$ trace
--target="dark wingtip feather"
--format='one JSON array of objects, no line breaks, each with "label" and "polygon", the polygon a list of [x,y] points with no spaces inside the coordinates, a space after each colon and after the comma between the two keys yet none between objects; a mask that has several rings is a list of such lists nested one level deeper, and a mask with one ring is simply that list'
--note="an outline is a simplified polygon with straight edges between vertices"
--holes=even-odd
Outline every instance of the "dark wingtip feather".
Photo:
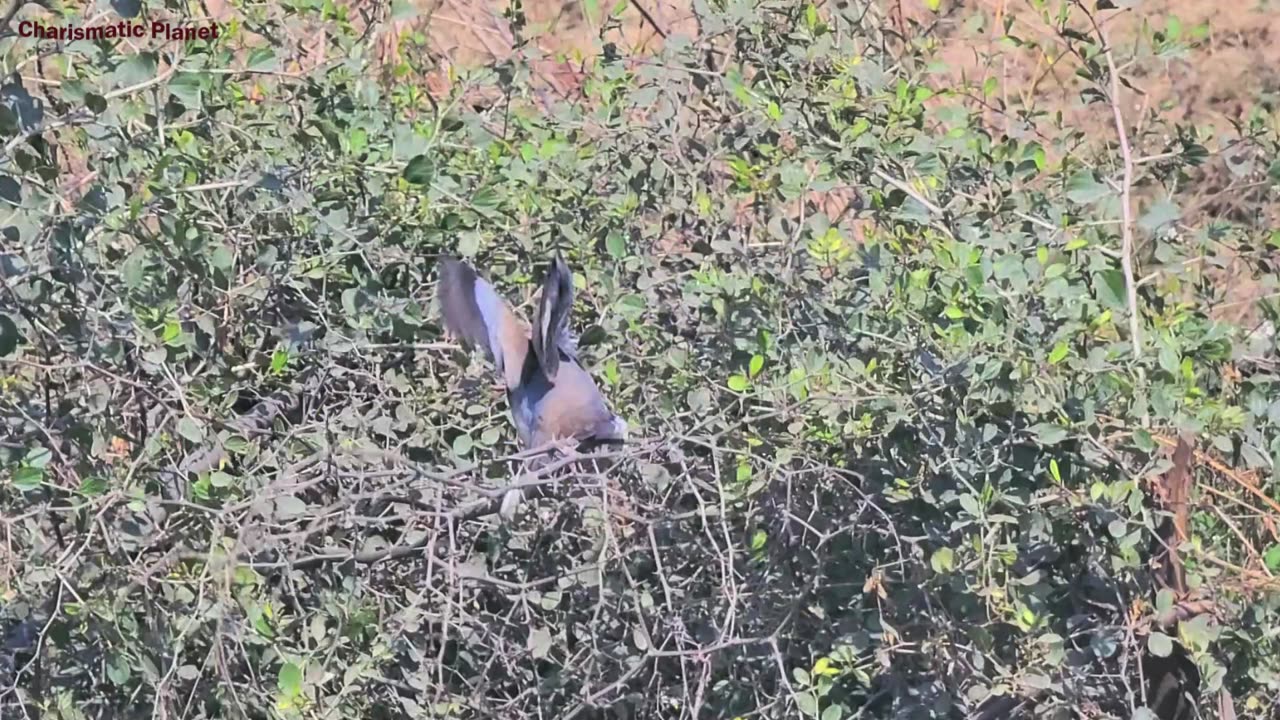
[{"label": "dark wingtip feather", "polygon": [[546,377],[553,379],[558,372],[560,359],[559,341],[566,327],[573,300],[572,275],[561,255],[557,253],[553,258],[543,283],[542,294],[539,303],[537,322],[533,325],[533,346],[535,354]]},{"label": "dark wingtip feather", "polygon": [[489,332],[476,300],[475,291],[477,276],[472,268],[452,257],[442,257],[439,261],[439,279],[437,291],[441,315],[446,329],[461,340],[467,347],[480,347],[492,361],[494,351],[489,346]]}]

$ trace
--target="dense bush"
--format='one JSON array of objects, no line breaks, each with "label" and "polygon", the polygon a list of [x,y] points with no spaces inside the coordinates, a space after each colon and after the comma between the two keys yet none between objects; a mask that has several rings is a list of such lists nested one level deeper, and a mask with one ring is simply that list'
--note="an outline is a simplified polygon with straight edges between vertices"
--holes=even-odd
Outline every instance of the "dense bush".
[{"label": "dense bush", "polygon": [[[605,43],[566,98],[546,90],[532,44],[490,67],[439,72],[411,30],[397,60],[376,52],[385,18],[301,0],[274,8],[246,4],[219,39],[138,50],[113,42],[8,41],[0,122],[4,135],[0,331],[4,557],[0,580],[0,707],[9,717],[355,717],[961,717],[981,706],[1009,717],[1139,717],[1141,654],[1167,654],[1171,635],[1193,655],[1203,675],[1202,716],[1216,718],[1218,689],[1229,689],[1240,717],[1276,717],[1280,687],[1280,539],[1280,397],[1274,333],[1278,235],[1266,223],[1280,175],[1275,121],[1260,109],[1226,135],[1120,101],[1130,73],[1150,71],[1195,37],[1164,28],[1111,47],[1088,9],[1040,2],[1083,104],[1058,117],[1006,107],[994,82],[956,82],[931,54],[938,33],[959,32],[955,15],[900,35],[882,7],[862,3],[694,2],[699,37],[670,36],[655,56]],[[505,403],[487,366],[443,338],[433,310],[434,261],[443,252],[472,258],[508,295],[528,301],[553,248],[577,270],[582,353],[637,437],[602,472],[565,478],[506,525],[492,511],[518,465]],[[1213,606],[1161,634],[1149,617],[1179,598],[1153,592],[1152,535],[1162,516],[1150,494],[1179,430],[1201,439],[1191,539],[1182,552],[1193,593]],[[1244,283],[1263,290],[1228,322],[1214,308]],[[1235,203],[1201,202],[1211,178]],[[322,31],[323,56],[303,46]]]}]

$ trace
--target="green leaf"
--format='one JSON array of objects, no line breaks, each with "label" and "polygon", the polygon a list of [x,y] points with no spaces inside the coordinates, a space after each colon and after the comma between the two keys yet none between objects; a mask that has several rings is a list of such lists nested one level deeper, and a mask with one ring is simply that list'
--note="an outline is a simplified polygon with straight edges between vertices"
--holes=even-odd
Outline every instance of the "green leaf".
[{"label": "green leaf", "polygon": [[736,392],[744,392],[749,388],[750,383],[747,377],[740,374],[733,374],[728,379],[727,384],[730,389]]},{"label": "green leaf", "polygon": [[301,499],[292,495],[285,495],[275,498],[275,508],[276,516],[280,518],[291,518],[306,512],[306,503]]},{"label": "green leaf", "polygon": [[288,697],[297,697],[302,693],[303,671],[300,666],[292,662],[286,662],[280,668],[278,672],[277,684],[281,693]]},{"label": "green leaf", "polygon": [[435,176],[435,164],[426,154],[418,154],[407,163],[403,173],[404,179],[411,184],[423,186],[430,184]]},{"label": "green leaf", "polygon": [[138,52],[127,57],[116,69],[113,74],[113,79],[116,85],[126,87],[133,86],[155,78],[157,70],[157,55],[153,52]]},{"label": "green leaf", "polygon": [[278,60],[272,48],[268,47],[258,47],[249,52],[247,63],[247,69],[255,71],[264,71],[268,72],[277,70],[279,65]]},{"label": "green leaf", "polygon": [[930,561],[931,566],[935,572],[940,574],[950,572],[954,567],[954,551],[948,547],[943,547],[938,550],[931,556]]},{"label": "green leaf", "polygon": [[363,128],[356,127],[352,129],[348,134],[348,147],[351,154],[358,155],[364,152],[368,146],[368,132]]},{"label": "green leaf", "polygon": [[[168,84],[168,91],[189,109],[198,110],[203,107],[203,91],[205,79],[209,76],[205,73],[195,72],[180,72],[171,79]],[[102,109],[93,111],[99,114],[106,109],[106,102],[102,99]]]},{"label": "green leaf", "polygon": [[1080,171],[1073,175],[1067,182],[1067,196],[1069,200],[1078,204],[1090,204],[1114,194],[1109,185],[1098,181],[1093,171]]},{"label": "green leaf", "polygon": [[92,476],[82,479],[80,487],[80,492],[85,495],[91,497],[95,497],[103,495],[107,488],[107,481],[98,476]]},{"label": "green leaf", "polygon": [[471,199],[471,206],[486,217],[495,217],[495,211],[502,203],[503,199],[493,188],[482,188],[473,195]]},{"label": "green leaf", "polygon": [[636,649],[642,652],[646,652],[650,647],[650,641],[647,633],[642,625],[638,624],[632,628],[632,639]]},{"label": "green leaf", "polygon": [[131,669],[125,656],[115,655],[106,665],[106,674],[109,680],[114,684],[118,686],[123,686],[127,684],[131,675]]},{"label": "green leaf", "polygon": [[119,266],[120,276],[129,290],[137,290],[142,289],[149,278],[148,271],[148,266],[150,262],[150,255],[146,246],[141,244],[134,248]]},{"label": "green leaf", "polygon": [[648,310],[648,303],[642,295],[632,293],[624,296],[619,299],[615,306],[618,313],[629,320],[636,320],[643,316]]},{"label": "green leaf", "polygon": [[478,233],[472,232],[463,232],[458,235],[456,247],[456,252],[463,257],[474,257],[479,251],[482,239]]},{"label": "green leaf", "polygon": [[226,273],[233,269],[235,260],[232,251],[224,244],[218,244],[213,250],[209,257],[210,262],[210,266],[216,270]]},{"label": "green leaf", "polygon": [[205,429],[203,423],[197,419],[190,416],[184,416],[177,421],[176,429],[179,435],[193,443],[199,443],[203,441],[205,437]]},{"label": "green leaf", "polygon": [[288,364],[290,357],[289,351],[282,349],[278,349],[273,352],[269,370],[271,374],[280,374]]},{"label": "green leaf", "polygon": [[610,255],[618,259],[624,258],[627,254],[626,249],[626,240],[621,232],[611,231],[606,238],[606,248]]},{"label": "green leaf", "polygon": [[543,659],[548,655],[553,645],[553,638],[551,632],[546,628],[540,627],[531,631],[528,636],[527,643],[527,648],[535,659]]},{"label": "green leaf", "polygon": [[36,489],[41,485],[44,475],[43,470],[39,468],[28,466],[23,466],[14,471],[12,478],[12,483],[14,487],[21,491],[28,491]]},{"label": "green leaf", "polygon": [[817,717],[819,705],[817,698],[810,692],[805,691],[801,692],[797,692],[794,697],[798,708],[802,713],[811,717]]},{"label": "green leaf", "polygon": [[417,4],[411,0],[393,0],[391,4],[391,19],[395,21],[405,21],[412,20],[418,17],[419,13],[419,9]]},{"label": "green leaf", "polygon": [[182,344],[182,339],[184,335],[181,324],[176,321],[171,321],[166,323],[163,329],[161,338],[164,343],[171,346],[177,346]]},{"label": "green leaf", "polygon": [[1194,649],[1205,649],[1218,635],[1218,629],[1213,624],[1213,617],[1209,614],[1201,614],[1179,623],[1178,627],[1179,633],[1185,644]]},{"label": "green leaf", "polygon": [[1181,216],[1179,208],[1167,200],[1163,200],[1153,204],[1138,220],[1138,225],[1148,232],[1152,233],[1178,221]]},{"label": "green leaf", "polygon": [[1037,143],[1032,144],[1033,150],[1030,152],[1030,156],[1034,163],[1038,171],[1043,171],[1047,164],[1047,154],[1043,147]]},{"label": "green leaf", "polygon": [[1147,647],[1152,654],[1158,657],[1167,657],[1173,652],[1173,641],[1171,637],[1162,632],[1154,631],[1148,636]]},{"label": "green leaf", "polygon": [[1153,452],[1156,448],[1156,443],[1150,432],[1142,428],[1138,428],[1134,430],[1133,440],[1135,445],[1140,451],[1148,453]]},{"label": "green leaf", "polygon": [[1068,434],[1066,429],[1056,424],[1050,423],[1040,423],[1031,427],[1030,430],[1043,445],[1055,445],[1061,442],[1067,438]]},{"label": "green leaf", "polygon": [[42,446],[37,446],[29,450],[25,458],[25,463],[29,466],[39,469],[43,469],[47,467],[52,458],[52,452],[48,449]]},{"label": "green leaf", "polygon": [[754,379],[760,373],[763,368],[765,361],[764,357],[757,354],[751,358],[749,366],[749,376]]},{"label": "green leaf", "polygon": [[1268,569],[1274,572],[1280,571],[1280,544],[1274,544],[1263,554],[1263,559]]},{"label": "green leaf", "polygon": [[1069,347],[1065,341],[1059,341],[1051,351],[1048,357],[1048,362],[1051,364],[1057,364],[1067,357],[1070,351]]},{"label": "green leaf", "polygon": [[473,438],[468,434],[463,434],[456,437],[452,444],[452,450],[455,455],[459,457],[465,457],[470,453],[474,445]]},{"label": "green leaf", "polygon": [[1117,269],[1109,269],[1099,272],[1094,276],[1096,293],[1103,306],[1115,310],[1123,310],[1127,308],[1127,302],[1126,287],[1123,272]]}]

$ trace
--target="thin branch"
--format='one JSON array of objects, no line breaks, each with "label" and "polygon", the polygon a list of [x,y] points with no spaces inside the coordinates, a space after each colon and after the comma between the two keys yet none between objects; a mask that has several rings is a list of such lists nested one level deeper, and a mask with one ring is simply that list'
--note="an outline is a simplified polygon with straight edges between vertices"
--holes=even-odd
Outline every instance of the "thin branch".
[{"label": "thin branch", "polygon": [[1122,154],[1123,170],[1120,188],[1122,220],[1121,229],[1122,236],[1121,263],[1125,279],[1130,331],[1135,358],[1142,359],[1143,349],[1133,258],[1134,245],[1132,200],[1131,196],[1135,164],[1120,103],[1120,87],[1119,74],[1108,38],[1101,24],[1093,24],[1103,44],[1103,54],[1107,62],[1110,86],[1109,99]]}]

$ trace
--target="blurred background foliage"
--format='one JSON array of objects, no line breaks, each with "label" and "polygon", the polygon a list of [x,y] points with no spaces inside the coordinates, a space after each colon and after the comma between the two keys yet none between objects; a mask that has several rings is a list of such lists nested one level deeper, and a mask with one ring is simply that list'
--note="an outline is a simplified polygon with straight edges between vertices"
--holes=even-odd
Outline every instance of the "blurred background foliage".
[{"label": "blurred background foliage", "polygon": [[[1276,351],[1280,82],[1264,36],[1278,12],[1267,0],[1217,17],[1187,2],[908,2],[751,0],[559,5],[292,0],[268,5],[115,0],[105,4],[18,5],[6,16],[0,94],[0,508],[0,708],[7,717],[821,717],[1145,717],[1138,657],[1184,646],[1202,673],[1201,717],[1221,717],[1216,692],[1228,690],[1239,718],[1280,714],[1280,398]],[[442,336],[432,304],[437,256],[468,257],[525,310],[552,250],[575,268],[583,355],[636,437],[605,472],[565,480],[504,525],[491,512],[517,466],[506,404],[487,367]],[[1183,599],[1154,591],[1156,487],[1175,435],[1198,437],[1190,537],[1181,552],[1198,611],[1160,633],[1148,619]],[[219,24],[216,41],[55,41],[16,37],[22,19],[59,27],[123,16]]]}]

